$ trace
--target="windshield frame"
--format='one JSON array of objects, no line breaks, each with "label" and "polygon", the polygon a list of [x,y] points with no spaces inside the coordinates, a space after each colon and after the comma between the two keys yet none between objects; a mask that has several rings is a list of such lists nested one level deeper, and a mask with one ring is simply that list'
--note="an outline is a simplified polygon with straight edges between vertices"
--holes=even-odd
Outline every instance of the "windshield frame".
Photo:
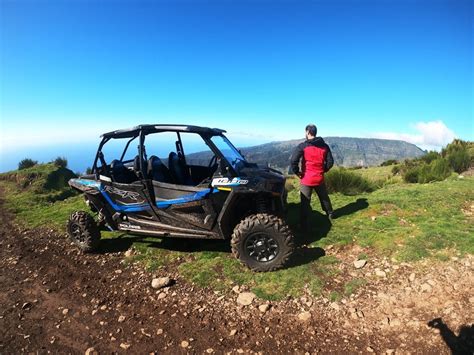
[{"label": "windshield frame", "polygon": [[[237,165],[239,161],[243,162],[246,166],[248,163],[244,156],[241,153],[224,134],[218,134],[216,135],[212,135],[208,136],[209,143],[213,146],[215,151],[219,154],[221,158],[225,160],[228,166],[238,175],[240,169]],[[233,160],[231,160],[231,157],[225,155],[223,152],[213,139],[214,137],[218,137],[223,140],[223,142],[227,144],[230,149],[235,155]],[[238,159],[235,163],[232,162]]]}]

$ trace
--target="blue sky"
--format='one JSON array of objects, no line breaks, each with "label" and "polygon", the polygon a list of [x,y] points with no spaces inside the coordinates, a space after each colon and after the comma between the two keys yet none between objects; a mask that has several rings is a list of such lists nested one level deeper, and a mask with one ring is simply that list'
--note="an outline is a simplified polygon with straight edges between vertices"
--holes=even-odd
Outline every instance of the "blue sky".
[{"label": "blue sky", "polygon": [[474,140],[473,1],[356,1],[111,1],[11,1],[1,0],[0,25],[1,34],[0,109],[2,160],[13,153],[54,151],[53,147],[69,145],[68,150],[85,148],[90,142],[95,145],[101,132],[143,123],[186,123],[225,128],[238,146],[302,137],[305,124],[311,122],[317,125],[321,136],[343,136],[401,138],[427,148],[438,148],[455,137]]}]

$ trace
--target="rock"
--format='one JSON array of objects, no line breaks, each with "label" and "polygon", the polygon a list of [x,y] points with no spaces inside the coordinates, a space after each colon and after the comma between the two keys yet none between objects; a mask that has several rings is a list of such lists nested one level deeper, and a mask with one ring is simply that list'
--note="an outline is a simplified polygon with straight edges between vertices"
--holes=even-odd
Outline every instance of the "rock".
[{"label": "rock", "polygon": [[250,305],[252,303],[256,296],[254,293],[250,292],[243,292],[241,293],[240,293],[237,299],[237,303],[241,305],[246,306]]},{"label": "rock", "polygon": [[434,281],[430,279],[426,281],[428,282],[427,283],[431,286],[435,286],[436,285],[435,281]]},{"label": "rock", "polygon": [[62,310],[62,314],[65,315],[67,315],[69,311],[70,310],[66,308]]},{"label": "rock", "polygon": [[470,297],[469,300],[470,303],[474,303],[474,297]]},{"label": "rock", "polygon": [[161,291],[158,295],[157,299],[158,297],[158,301],[159,300],[166,298],[166,293],[162,292]]},{"label": "rock", "polygon": [[415,280],[415,273],[411,273],[409,276],[409,281],[412,282]]},{"label": "rock", "polygon": [[375,352],[374,351],[374,349],[372,347],[368,346],[367,346],[366,350],[371,353]]},{"label": "rock", "polygon": [[153,279],[151,284],[152,288],[156,289],[160,289],[169,286],[171,283],[171,279],[168,277],[161,277],[159,278],[155,278]]},{"label": "rock", "polygon": [[94,347],[90,347],[85,351],[85,355],[97,355],[99,354],[98,351],[96,351]]},{"label": "rock", "polygon": [[270,306],[269,304],[263,304],[258,307],[260,311],[260,312],[264,313],[267,312]]},{"label": "rock", "polygon": [[366,265],[367,261],[368,260],[360,259],[362,260],[357,260],[353,263],[355,268],[358,269],[362,268]]},{"label": "rock", "polygon": [[388,349],[384,352],[388,355],[390,355],[395,353],[395,349]]},{"label": "rock", "polygon": [[189,346],[189,342],[185,340],[184,339],[181,343],[181,347],[183,348],[187,348]]},{"label": "rock", "polygon": [[163,334],[163,328],[162,330],[161,328],[157,330],[156,334],[159,335]]},{"label": "rock", "polygon": [[125,252],[124,256],[125,254],[125,257],[131,257],[133,254],[133,249],[129,249]]},{"label": "rock", "polygon": [[378,218],[375,216],[371,216],[371,220],[374,221]]},{"label": "rock", "polygon": [[147,333],[146,332],[144,328],[141,328],[140,330],[141,334],[145,335],[147,337],[151,337],[151,334]]},{"label": "rock", "polygon": [[233,287],[232,290],[233,292],[238,293],[240,292],[240,288],[239,285],[237,285]]},{"label": "rock", "polygon": [[24,310],[29,310],[31,308],[31,304],[30,302],[27,302],[23,303],[23,304],[21,308]]},{"label": "rock", "polygon": [[303,312],[299,314],[298,317],[299,320],[305,322],[309,321],[311,318],[312,317],[310,312]]},{"label": "rock", "polygon": [[330,305],[330,307],[337,311],[341,310],[340,309],[340,307],[336,302],[332,302]]},{"label": "rock", "polygon": [[401,325],[401,324],[400,320],[396,319],[392,319],[390,322],[390,325],[394,327],[402,326]]},{"label": "rock", "polygon": [[126,317],[122,315],[120,315],[118,319],[119,324],[120,323],[125,321]]},{"label": "rock", "polygon": [[232,329],[229,334],[230,336],[234,336],[237,332],[237,330],[236,329]]},{"label": "rock", "polygon": [[125,350],[129,349],[131,345],[127,343],[122,343],[121,342],[120,347]]},{"label": "rock", "polygon": [[102,305],[100,308],[100,310],[104,311],[107,310],[107,306],[106,305]]},{"label": "rock", "polygon": [[214,350],[215,349],[210,348],[206,349],[206,353],[209,353],[210,354],[214,352]]},{"label": "rock", "polygon": [[432,290],[432,288],[430,284],[426,283],[425,283],[421,285],[421,291],[424,292],[430,293]]},{"label": "rock", "polygon": [[386,272],[379,269],[375,269],[375,275],[379,277],[386,277]]}]

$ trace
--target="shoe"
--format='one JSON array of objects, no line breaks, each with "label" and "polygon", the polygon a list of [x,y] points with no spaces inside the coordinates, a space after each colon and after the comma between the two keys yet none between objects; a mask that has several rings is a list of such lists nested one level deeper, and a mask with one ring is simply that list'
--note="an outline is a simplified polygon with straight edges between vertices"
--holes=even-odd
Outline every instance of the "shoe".
[{"label": "shoe", "polygon": [[327,218],[330,220],[328,221],[333,221],[334,218],[335,220],[335,216],[334,212],[329,212],[331,213],[327,213]]}]

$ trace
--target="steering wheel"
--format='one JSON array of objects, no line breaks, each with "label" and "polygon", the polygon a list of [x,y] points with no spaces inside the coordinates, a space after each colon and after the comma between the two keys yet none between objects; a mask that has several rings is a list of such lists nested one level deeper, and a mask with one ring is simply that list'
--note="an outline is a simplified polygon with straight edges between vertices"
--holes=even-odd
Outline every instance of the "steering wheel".
[{"label": "steering wheel", "polygon": [[214,166],[217,162],[217,156],[215,155],[213,155],[210,160],[208,166],[209,169]]}]

